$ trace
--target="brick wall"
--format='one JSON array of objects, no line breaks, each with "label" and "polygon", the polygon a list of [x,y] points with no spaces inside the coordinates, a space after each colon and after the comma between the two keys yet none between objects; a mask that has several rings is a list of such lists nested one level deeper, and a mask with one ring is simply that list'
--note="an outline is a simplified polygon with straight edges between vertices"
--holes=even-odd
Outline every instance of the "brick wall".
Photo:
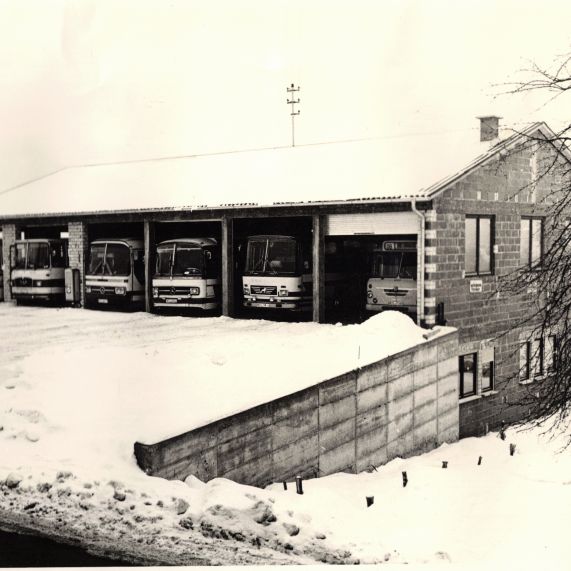
[{"label": "brick wall", "polygon": [[2,231],[3,239],[2,237],[3,263],[3,279],[4,301],[11,301],[10,288],[10,246],[16,241],[18,229],[14,224],[4,224],[2,227]]},{"label": "brick wall", "polygon": [[87,225],[83,222],[69,222],[68,227],[69,238],[68,245],[69,267],[74,269],[78,269],[80,273],[81,305],[84,305],[84,286],[85,266],[88,247],[88,242]]},{"label": "brick wall", "polygon": [[[523,412],[512,404],[524,388],[514,378],[519,368],[519,330],[509,335],[501,335],[514,327],[514,323],[526,316],[538,301],[536,292],[518,296],[500,296],[495,293],[499,276],[505,275],[517,268],[520,262],[520,216],[546,216],[549,193],[561,181],[554,177],[547,177],[537,181],[534,177],[545,156],[536,148],[528,148],[501,157],[478,169],[453,185],[434,200],[427,217],[425,295],[430,300],[425,309],[425,322],[429,325],[435,323],[436,305],[443,302],[447,324],[460,329],[460,354],[479,352],[486,346],[495,347],[496,391],[486,395],[480,392],[473,398],[465,399],[460,405],[460,437],[476,435],[498,427],[501,421],[514,420]],[[495,240],[494,275],[465,277],[465,220],[467,214],[494,216]],[[470,293],[470,280],[482,280],[482,293]],[[481,381],[481,362],[478,372],[478,385]]]},{"label": "brick wall", "polygon": [[135,444],[135,453],[140,466],[149,474],[172,479],[183,479],[191,473],[205,481],[217,477],[225,477],[243,483],[262,486],[274,481],[292,480],[297,474],[307,477],[321,476],[341,471],[360,472],[372,465],[378,466],[397,456],[403,457],[431,449],[444,442],[456,441],[458,437],[457,332],[453,332],[373,364],[321,383],[313,387],[268,403],[156,444]]}]

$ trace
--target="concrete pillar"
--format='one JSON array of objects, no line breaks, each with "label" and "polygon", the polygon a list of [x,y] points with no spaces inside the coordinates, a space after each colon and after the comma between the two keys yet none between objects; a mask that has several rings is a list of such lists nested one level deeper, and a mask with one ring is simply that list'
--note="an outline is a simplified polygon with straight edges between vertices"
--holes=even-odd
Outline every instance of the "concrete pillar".
[{"label": "concrete pillar", "polygon": [[144,222],[144,245],[145,267],[145,311],[152,312],[153,307],[152,302],[152,277],[154,272],[155,262],[155,226],[154,222],[146,220]]},{"label": "concrete pillar", "polygon": [[221,246],[222,262],[222,314],[230,317],[234,316],[234,277],[235,272],[234,255],[234,239],[233,232],[234,220],[226,216],[222,220],[222,242]]},{"label": "concrete pillar", "polygon": [[11,264],[10,255],[10,248],[14,243],[18,236],[19,230],[14,224],[2,224],[2,236],[3,273],[4,301],[10,301],[12,300],[10,288],[10,268]]},{"label": "concrete pillar", "polygon": [[69,238],[68,241],[68,249],[69,267],[73,269],[78,269],[80,276],[80,302],[81,306],[85,306],[85,279],[86,263],[88,255],[88,240],[87,225],[83,222],[69,222],[68,227]]},{"label": "concrete pillar", "polygon": [[312,247],[313,269],[313,322],[323,323],[325,316],[325,274],[324,251],[325,216],[321,215],[313,215],[313,240]]}]

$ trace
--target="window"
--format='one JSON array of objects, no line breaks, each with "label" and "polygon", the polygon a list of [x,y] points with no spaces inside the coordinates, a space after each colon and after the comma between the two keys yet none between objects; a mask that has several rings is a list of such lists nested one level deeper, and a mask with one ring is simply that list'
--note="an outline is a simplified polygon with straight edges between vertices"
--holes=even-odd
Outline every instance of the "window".
[{"label": "window", "polygon": [[482,349],[481,354],[482,369],[481,376],[481,392],[483,393],[495,390],[494,389],[494,379],[495,369],[494,362],[495,364],[494,348]]},{"label": "window", "polygon": [[490,216],[477,216],[467,215],[465,221],[465,272],[468,274],[489,274],[493,272],[493,253],[492,249],[493,237],[493,218]]},{"label": "window", "polygon": [[543,376],[544,359],[543,350],[543,340],[539,338],[531,340],[531,371],[534,378]]},{"label": "window", "polygon": [[542,255],[543,229],[543,220],[539,218],[522,218],[520,224],[520,265],[532,267],[536,266],[540,263]]},{"label": "window", "polygon": [[530,342],[524,342],[520,347],[520,357],[519,378],[520,382],[529,380],[530,376],[530,356],[531,352],[530,347]]},{"label": "window", "polygon": [[471,396],[476,394],[477,357],[477,353],[473,353],[465,355],[459,357],[460,387],[460,398]]},{"label": "window", "polygon": [[555,370],[557,365],[557,339],[555,335],[549,335],[546,339],[544,351],[544,364],[546,372],[551,372]]}]

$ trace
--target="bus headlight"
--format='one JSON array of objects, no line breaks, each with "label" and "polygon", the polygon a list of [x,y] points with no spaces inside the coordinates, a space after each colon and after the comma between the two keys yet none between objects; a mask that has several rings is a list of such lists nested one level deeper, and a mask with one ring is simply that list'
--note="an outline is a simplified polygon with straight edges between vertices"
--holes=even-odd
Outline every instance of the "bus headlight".
[{"label": "bus headlight", "polygon": [[159,296],[158,292],[158,288],[157,287],[153,287],[152,290],[153,297],[155,297],[155,298]]},{"label": "bus headlight", "polygon": [[36,282],[36,286],[38,287],[42,287],[42,282],[43,281],[39,280]]},{"label": "bus headlight", "polygon": [[92,286],[85,286],[85,292],[87,293],[91,293],[92,288],[90,287]]},{"label": "bus headlight", "polygon": [[115,287],[115,294],[120,295],[125,295],[126,293],[126,288],[124,287]]},{"label": "bus headlight", "polygon": [[244,285],[243,288],[243,293],[247,295],[251,294],[250,293],[250,289],[249,285]]},{"label": "bus headlight", "polygon": [[285,289],[280,289],[279,292],[279,296],[282,297],[286,296],[288,295],[288,291]]},{"label": "bus headlight", "polygon": [[367,294],[367,296],[369,299],[373,297],[373,295],[372,291],[368,291]]},{"label": "bus headlight", "polygon": [[189,294],[192,295],[197,295],[200,293],[200,289],[197,287],[190,287],[189,290]]}]

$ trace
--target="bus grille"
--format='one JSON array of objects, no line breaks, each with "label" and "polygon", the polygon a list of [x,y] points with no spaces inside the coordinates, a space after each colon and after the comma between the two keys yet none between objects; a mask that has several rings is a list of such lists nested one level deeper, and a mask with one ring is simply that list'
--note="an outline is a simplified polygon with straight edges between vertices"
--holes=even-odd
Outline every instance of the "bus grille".
[{"label": "bus grille", "polygon": [[250,290],[252,294],[265,295],[277,295],[277,286],[270,286],[252,285],[250,289]]}]

